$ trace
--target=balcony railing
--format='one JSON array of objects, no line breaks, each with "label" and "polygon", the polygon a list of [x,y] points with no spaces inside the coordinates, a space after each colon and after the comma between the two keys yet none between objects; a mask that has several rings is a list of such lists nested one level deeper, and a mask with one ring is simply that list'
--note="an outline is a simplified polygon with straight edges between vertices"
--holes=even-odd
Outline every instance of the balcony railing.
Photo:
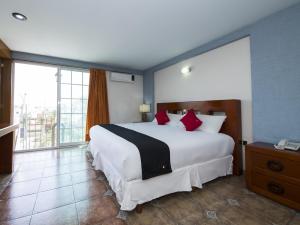
[{"label": "balcony railing", "polygon": [[20,127],[19,131],[17,135],[17,140],[16,151],[25,150],[30,150],[34,149],[47,148],[55,147],[57,145],[56,140],[57,131],[56,112],[46,112],[48,113],[43,112],[33,116],[31,115],[25,115],[21,116],[20,121]]}]

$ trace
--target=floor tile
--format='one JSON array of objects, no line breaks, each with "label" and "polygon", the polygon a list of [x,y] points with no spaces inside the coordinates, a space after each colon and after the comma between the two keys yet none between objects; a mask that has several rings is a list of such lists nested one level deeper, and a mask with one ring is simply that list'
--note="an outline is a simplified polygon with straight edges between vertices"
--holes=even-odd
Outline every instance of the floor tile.
[{"label": "floor tile", "polygon": [[292,219],[289,224],[290,225],[299,225],[300,223],[300,212],[296,214]]},{"label": "floor tile", "polygon": [[37,196],[36,204],[34,209],[34,213],[41,212],[55,208],[73,203],[74,201],[73,190],[72,186],[67,186],[69,187],[64,187],[43,192],[38,193],[38,198]]},{"label": "floor tile", "polygon": [[49,167],[63,166],[64,165],[70,164],[70,159],[68,158],[63,159],[59,158],[58,159],[45,161],[44,163],[46,168]]},{"label": "floor tile", "polygon": [[[69,156],[58,156],[57,159],[54,160],[58,163],[56,165],[60,166],[58,165],[70,164],[71,162],[71,157]],[[52,161],[54,161],[53,159]]]},{"label": "floor tile", "polygon": [[169,215],[159,208],[153,206],[149,204],[148,204],[144,206],[143,212],[139,214],[134,211],[131,211],[129,214],[127,221],[128,224],[133,225],[139,225],[143,224],[156,225],[156,224],[163,225],[178,225],[168,216]]},{"label": "floor tile", "polygon": [[97,178],[97,175],[95,171],[93,170],[82,170],[84,171],[80,171],[78,172],[72,173],[72,180],[73,184],[74,184],[87,181],[93,179]]},{"label": "floor tile", "polygon": [[236,185],[228,183],[223,180],[219,180],[216,182],[210,182],[208,185],[204,186],[204,187],[208,189],[212,192],[216,193],[219,197],[220,199],[224,199],[225,200],[229,198],[232,199],[237,199],[241,197],[244,193],[241,188],[237,188]]},{"label": "floor tile", "polygon": [[241,208],[246,210],[245,211],[249,214],[254,215],[258,217],[262,218],[270,223],[277,224],[287,224],[292,216],[296,213],[291,209],[273,201],[258,195],[244,195],[239,201]]},{"label": "floor tile", "polygon": [[9,183],[12,177],[11,174],[6,175],[8,174],[3,175],[5,174],[1,174],[0,177],[0,183],[1,185],[5,185]]},{"label": "floor tile", "polygon": [[85,200],[92,197],[97,196],[95,195],[101,196],[105,193],[107,189],[105,183],[95,180],[90,180],[92,181],[80,183],[76,184],[73,186],[75,198],[76,201],[80,201]]},{"label": "floor tile", "polygon": [[72,185],[72,181],[71,176],[70,174],[62,174],[64,175],[59,175],[50,177],[42,178],[40,188],[39,192],[40,191],[45,191],[49,190],[66,186]]},{"label": "floor tile", "polygon": [[72,151],[74,150],[66,149],[62,149],[58,151],[57,154],[61,157],[71,157],[72,155]]},{"label": "floor tile", "polygon": [[49,167],[45,168],[43,175],[43,177],[47,177],[59,175],[64,174],[70,173],[71,171],[70,166],[68,164],[66,165],[57,166],[53,167]]},{"label": "floor tile", "polygon": [[101,223],[99,224],[104,225],[126,225],[126,222],[120,219],[114,218],[112,219],[108,219],[104,221]]},{"label": "floor tile", "polygon": [[71,163],[76,163],[83,162],[87,161],[87,157],[84,155],[82,156],[77,156],[71,157]]},{"label": "floor tile", "polygon": [[5,221],[14,219],[31,215],[33,210],[36,197],[36,195],[30,195],[26,196],[0,201],[0,221]]},{"label": "floor tile", "polygon": [[74,204],[73,204],[61,207],[51,210],[33,215],[31,220],[31,224],[29,225],[79,225],[77,217],[76,209]]},{"label": "floor tile", "polygon": [[109,218],[115,217],[116,216],[118,212],[118,208],[115,203],[111,198],[107,197],[98,197],[94,198],[83,201],[76,203],[77,211],[80,224],[94,224],[99,223]]},{"label": "floor tile", "polygon": [[185,193],[177,193],[167,196],[165,196],[157,200],[153,201],[153,205],[158,207],[164,209],[165,212],[172,217],[172,218],[180,223],[187,223],[187,217],[190,222],[188,224],[203,220],[204,216],[205,217],[204,213],[203,213],[205,209],[197,202],[193,200],[189,194]]},{"label": "floor tile", "polygon": [[20,164],[19,168],[18,166],[18,171],[33,171],[40,170],[44,169],[45,165],[46,164],[42,161],[43,162],[38,162],[24,163]]},{"label": "floor tile", "polygon": [[36,170],[32,171],[21,171],[16,172],[16,173],[13,178],[12,181],[13,182],[19,182],[32,180],[41,178],[43,173],[43,170]]},{"label": "floor tile", "polygon": [[31,216],[27,216],[29,217],[23,217],[21,218],[8,221],[6,221],[0,222],[0,225],[28,225],[30,224]]},{"label": "floor tile", "polygon": [[[177,193],[165,196],[145,204],[143,212],[139,214],[134,211],[128,212],[126,222],[116,217],[119,212],[119,207],[114,197],[105,196],[108,185],[106,180],[97,180],[101,173],[92,170],[86,150],[79,148],[71,148],[62,150],[44,151],[16,154],[17,169],[15,178],[10,189],[6,190],[0,198],[7,196],[15,197],[0,201],[0,225],[28,225],[30,218],[33,225],[58,225],[62,224],[71,225],[78,225],[80,218],[81,225],[148,225],[152,224],[196,225],[241,225],[270,225],[275,224],[296,225],[300,224],[300,216],[295,211],[247,190],[245,186],[245,176],[229,176],[217,179],[204,185],[203,189],[197,189],[191,192]],[[33,182],[40,182],[40,193],[19,197],[15,196],[36,192],[36,187]],[[5,178],[9,182],[9,178],[0,175],[0,188],[6,186],[1,184]],[[44,175],[39,172],[45,170]],[[35,214],[31,218],[32,210]]]},{"label": "floor tile", "polygon": [[266,225],[270,224],[263,218],[261,218],[256,215],[251,215],[247,213],[247,210],[234,207],[228,207],[217,214],[218,218],[222,219],[226,221],[230,221],[232,225],[233,224],[237,224],[236,225],[240,224],[247,225]]},{"label": "floor tile", "polygon": [[29,153],[23,153],[23,156],[15,158],[16,162],[21,163],[32,163],[39,162],[47,160],[47,155],[43,155],[45,154],[45,152],[41,153],[35,152],[31,152]]},{"label": "floor tile", "polygon": [[6,199],[16,197],[33,194],[38,192],[40,182],[39,178],[38,180],[34,180],[22,182],[12,183],[6,187],[5,191],[2,194],[0,198],[1,199]]},{"label": "floor tile", "polygon": [[72,153],[72,157],[71,155],[72,158],[81,157],[85,159],[86,159],[87,155],[87,152],[85,151],[80,151]]},{"label": "floor tile", "polygon": [[191,192],[192,193],[187,193],[189,198],[193,199],[193,201],[200,205],[203,209],[208,210],[213,210],[217,211],[222,208],[227,207],[227,203],[226,199],[224,199],[217,193],[211,190],[207,187],[202,188],[204,189],[197,189]]},{"label": "floor tile", "polygon": [[6,189],[7,185],[1,184],[0,185],[0,201],[1,199],[1,195],[5,189]]},{"label": "floor tile", "polygon": [[70,168],[72,172],[82,171],[83,170],[92,169],[92,167],[90,163],[86,162],[80,162],[78,163],[74,163],[70,165]]}]

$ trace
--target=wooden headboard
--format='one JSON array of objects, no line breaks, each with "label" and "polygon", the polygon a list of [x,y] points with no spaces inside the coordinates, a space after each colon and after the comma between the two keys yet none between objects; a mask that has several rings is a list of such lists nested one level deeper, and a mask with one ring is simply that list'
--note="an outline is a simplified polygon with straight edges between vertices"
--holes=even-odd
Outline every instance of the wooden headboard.
[{"label": "wooden headboard", "polygon": [[183,110],[193,109],[204,114],[212,115],[215,112],[224,112],[227,117],[222,127],[220,132],[228,135],[232,137],[235,142],[235,146],[233,152],[233,175],[242,175],[242,145],[239,143],[242,139],[241,116],[241,100],[212,100],[210,101],[202,101],[180,102],[157,103],[157,111],[166,110],[171,113],[176,113]]}]

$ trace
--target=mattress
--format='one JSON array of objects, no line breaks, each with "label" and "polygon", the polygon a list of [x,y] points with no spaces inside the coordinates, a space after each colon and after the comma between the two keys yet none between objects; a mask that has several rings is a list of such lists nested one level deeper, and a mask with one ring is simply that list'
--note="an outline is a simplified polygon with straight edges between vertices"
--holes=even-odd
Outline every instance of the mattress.
[{"label": "mattress", "polygon": [[[148,122],[146,123],[139,123],[117,124],[119,125],[142,133],[165,142],[169,146],[170,152],[170,158],[172,169],[173,170],[208,161],[224,157],[231,155],[234,147],[234,140],[229,136],[221,133],[213,134],[200,131],[187,132],[182,127],[166,125],[158,125],[152,122]],[[101,157],[108,159],[115,170],[119,173],[123,180],[128,181],[142,179],[141,162],[139,152],[136,146],[130,142],[122,138],[99,126],[93,126],[90,130],[90,136],[94,145],[93,150],[94,161],[93,163],[96,169],[98,163],[101,168]]]}]

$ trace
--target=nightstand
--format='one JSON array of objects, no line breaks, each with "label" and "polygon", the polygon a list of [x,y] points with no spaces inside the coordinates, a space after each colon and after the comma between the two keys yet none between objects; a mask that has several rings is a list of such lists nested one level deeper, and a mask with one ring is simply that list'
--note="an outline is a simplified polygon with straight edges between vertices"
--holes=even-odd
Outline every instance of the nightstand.
[{"label": "nightstand", "polygon": [[256,143],[250,144],[246,146],[246,180],[247,188],[252,191],[295,209],[300,210],[300,152],[295,152],[287,150],[276,150],[272,144],[257,142]]}]

